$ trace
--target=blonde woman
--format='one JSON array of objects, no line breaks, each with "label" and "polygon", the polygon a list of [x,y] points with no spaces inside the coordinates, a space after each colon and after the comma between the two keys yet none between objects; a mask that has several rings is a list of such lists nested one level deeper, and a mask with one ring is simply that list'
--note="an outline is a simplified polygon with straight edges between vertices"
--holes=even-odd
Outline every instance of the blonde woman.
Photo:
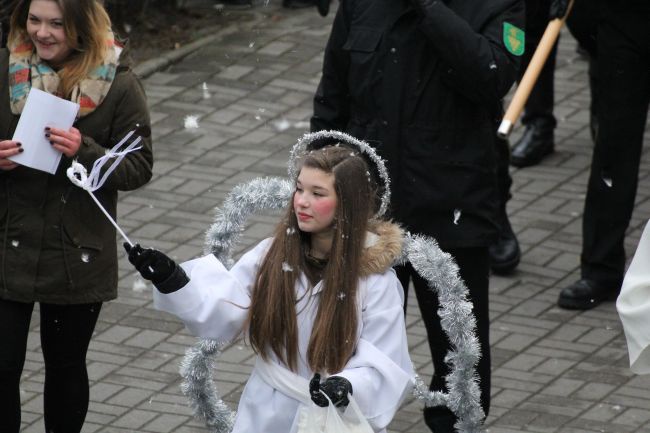
[{"label": "blonde woman", "polygon": [[[18,433],[21,423],[19,384],[25,358],[27,337],[34,303],[39,302],[41,342],[45,363],[44,406],[45,432],[72,433],[81,431],[88,407],[89,390],[85,359],[88,346],[103,302],[113,299],[117,296],[117,255],[114,229],[86,192],[70,183],[65,173],[74,158],[90,170],[93,162],[138,125],[147,130],[149,118],[144,92],[137,78],[119,59],[122,51],[111,30],[110,20],[99,1],[92,0],[24,0],[18,2],[12,14],[8,48],[0,50],[0,317],[0,414],[3,432]],[[54,175],[17,164],[8,158],[21,152],[24,144],[11,140],[30,89],[38,89],[78,103],[81,108],[75,124],[68,131],[51,126],[42,131],[54,149],[64,154]],[[126,156],[105,185],[95,193],[102,205],[115,217],[118,190],[132,190],[145,184],[151,178],[153,161],[150,138],[144,138],[141,149]]]}]

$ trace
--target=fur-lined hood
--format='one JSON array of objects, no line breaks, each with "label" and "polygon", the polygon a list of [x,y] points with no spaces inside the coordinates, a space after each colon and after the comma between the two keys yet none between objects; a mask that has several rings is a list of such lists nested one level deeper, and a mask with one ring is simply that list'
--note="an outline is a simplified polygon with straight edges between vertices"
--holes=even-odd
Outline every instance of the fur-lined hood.
[{"label": "fur-lined hood", "polygon": [[365,247],[362,257],[361,268],[361,275],[365,276],[384,273],[402,255],[403,239],[403,231],[399,226],[393,223],[385,221],[371,222],[366,234]]}]

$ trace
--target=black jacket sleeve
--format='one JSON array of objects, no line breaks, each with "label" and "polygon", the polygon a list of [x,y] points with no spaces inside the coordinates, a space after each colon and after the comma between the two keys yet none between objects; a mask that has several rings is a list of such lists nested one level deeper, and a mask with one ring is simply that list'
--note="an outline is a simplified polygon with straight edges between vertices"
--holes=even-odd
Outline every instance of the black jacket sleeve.
[{"label": "black jacket sleeve", "polygon": [[348,54],[342,49],[348,37],[349,27],[344,14],[345,2],[341,2],[336,14],[330,36],[325,49],[322,76],[314,98],[314,111],[311,121],[311,131],[328,130],[335,130],[344,131],[349,121],[350,94],[347,82],[347,73],[349,69],[349,63]]},{"label": "black jacket sleeve", "polygon": [[[518,52],[506,47],[504,29],[510,24],[523,32],[524,24],[524,4],[522,0],[483,0],[483,4],[475,7],[486,9],[478,15],[476,22],[470,23],[453,11],[453,2],[448,6],[440,0],[413,0],[422,15],[420,23],[422,30],[441,58],[444,66],[444,82],[475,102],[492,107],[504,97],[516,79],[523,49]],[[515,42],[524,45],[523,40]]]}]

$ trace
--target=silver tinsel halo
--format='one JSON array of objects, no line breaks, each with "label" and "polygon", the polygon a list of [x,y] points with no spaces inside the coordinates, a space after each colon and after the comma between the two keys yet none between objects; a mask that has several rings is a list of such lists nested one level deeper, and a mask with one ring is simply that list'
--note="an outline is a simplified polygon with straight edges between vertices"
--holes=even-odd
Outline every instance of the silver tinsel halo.
[{"label": "silver tinsel halo", "polygon": [[295,180],[297,176],[298,161],[301,156],[305,154],[308,145],[316,141],[327,139],[334,139],[338,141],[352,146],[367,156],[375,166],[381,182],[383,183],[383,192],[380,201],[380,207],[375,216],[380,217],[386,213],[390,204],[390,178],[386,169],[384,160],[376,153],[375,149],[365,142],[357,139],[348,134],[338,131],[330,130],[332,131],[321,131],[304,134],[293,147],[290,153],[288,168],[289,179]]},{"label": "silver tinsel halo", "polygon": [[[472,305],[467,301],[468,291],[458,272],[458,267],[450,255],[441,251],[434,239],[428,237],[408,234],[405,239],[400,263],[408,261],[438,295],[441,306],[437,313],[452,345],[452,349],[444,360],[451,366],[446,381],[449,392],[431,391],[417,375],[414,379],[414,396],[428,406],[447,405],[459,418],[455,427],[460,433],[481,433],[484,416],[480,403],[480,393],[475,367],[480,355],[480,349],[475,332],[476,322],[472,312]],[[272,178],[256,179],[250,182],[236,186],[220,208],[216,209],[215,221],[206,233],[205,252],[215,254],[229,269],[232,265],[231,252],[250,215],[261,210],[277,210],[285,208],[292,194],[295,175],[290,166],[290,179]],[[182,388],[197,418],[204,420],[211,433],[229,433],[232,429],[235,414],[222,400],[212,377],[213,361],[221,352],[226,343],[209,340],[201,340],[187,351],[181,367]],[[342,139],[345,134],[330,131],[305,135],[292,150],[291,161],[295,163],[297,155],[304,150],[308,142],[324,137]],[[384,169],[386,193],[382,200],[380,214],[384,212],[390,197],[389,182],[382,160],[378,170]]]}]

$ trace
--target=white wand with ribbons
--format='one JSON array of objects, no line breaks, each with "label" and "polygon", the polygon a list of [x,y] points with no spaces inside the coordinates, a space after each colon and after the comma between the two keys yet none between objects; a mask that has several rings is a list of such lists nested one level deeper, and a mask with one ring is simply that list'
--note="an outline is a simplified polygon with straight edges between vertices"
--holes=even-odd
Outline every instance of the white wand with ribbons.
[{"label": "white wand with ribbons", "polygon": [[[135,147],[141,142],[141,137],[139,136],[129,144],[124,146],[137,130],[133,130],[126,135],[123,139],[112,148],[106,152],[106,154],[95,161],[89,174],[84,166],[75,160],[66,171],[68,177],[73,184],[87,191],[98,206],[124,239],[130,246],[134,245],[123,231],[95,196],[93,192],[102,187],[110,175],[116,168],[119,163],[128,153],[141,149],[143,146]],[[102,172],[104,165],[112,159],[112,163]]]}]

